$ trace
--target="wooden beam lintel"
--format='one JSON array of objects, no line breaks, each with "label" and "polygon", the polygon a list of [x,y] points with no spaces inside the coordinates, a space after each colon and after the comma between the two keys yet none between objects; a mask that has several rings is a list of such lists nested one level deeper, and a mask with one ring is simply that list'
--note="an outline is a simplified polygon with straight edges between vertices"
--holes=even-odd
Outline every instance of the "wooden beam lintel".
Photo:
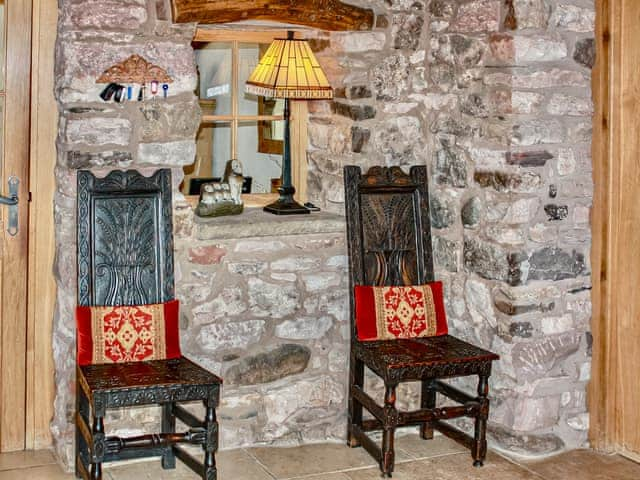
[{"label": "wooden beam lintel", "polygon": [[284,0],[258,2],[254,0],[171,0],[174,22],[179,23],[219,24],[250,20],[272,21],[290,24],[302,25],[329,31],[362,30],[372,30],[375,17],[373,10],[346,4],[336,0],[299,0],[295,2]]}]

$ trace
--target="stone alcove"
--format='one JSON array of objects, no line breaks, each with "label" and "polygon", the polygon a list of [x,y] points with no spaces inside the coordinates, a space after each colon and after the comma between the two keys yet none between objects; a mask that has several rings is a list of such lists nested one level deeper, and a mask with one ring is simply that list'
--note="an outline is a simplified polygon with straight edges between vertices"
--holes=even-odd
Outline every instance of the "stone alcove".
[{"label": "stone alcove", "polygon": [[[343,206],[341,170],[345,164],[429,165],[437,273],[445,281],[450,327],[455,334],[497,351],[502,357],[492,377],[493,412],[491,418],[494,445],[524,454],[544,453],[585,443],[588,420],[584,393],[590,369],[589,210],[591,203],[590,114],[590,77],[593,11],[589,1],[532,0],[512,2],[518,30],[507,29],[502,21],[509,11],[502,0],[351,0],[348,4],[375,13],[371,30],[313,33],[313,45],[337,92],[334,101],[311,103],[309,123],[309,196],[326,212],[341,213]],[[182,308],[182,344],[186,354],[227,377],[220,416],[224,448],[270,441],[277,444],[344,438],[346,417],[346,252],[341,222],[331,215],[301,227],[273,227],[274,235],[264,236],[194,222],[191,206],[175,195],[176,276]],[[172,167],[178,183],[183,166],[193,161],[199,113],[193,90],[196,82],[192,41],[195,25],[171,23],[169,1],[141,0],[76,2],[60,1],[55,88],[60,112],[56,197],[58,302],[54,330],[57,381],[56,412],[52,427],[60,459],[71,466],[74,362],[75,252],[75,171],[83,167],[102,174],[113,168],[137,168],[149,173],[160,167]],[[166,69],[175,80],[168,100],[118,105],[99,101],[95,79],[103,70],[134,53]],[[246,375],[261,365],[271,365],[286,373],[282,378]],[[142,424],[158,420],[153,410],[139,410],[133,414]],[[417,393],[407,388],[399,397],[415,403]],[[132,424],[116,415],[112,423],[117,429]],[[327,2],[307,2],[321,9]]]}]

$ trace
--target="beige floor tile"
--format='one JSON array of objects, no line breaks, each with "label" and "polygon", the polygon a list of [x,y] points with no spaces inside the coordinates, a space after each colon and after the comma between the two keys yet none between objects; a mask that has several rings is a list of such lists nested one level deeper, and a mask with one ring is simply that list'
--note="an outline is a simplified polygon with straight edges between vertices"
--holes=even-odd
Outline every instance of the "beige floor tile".
[{"label": "beige floor tile", "polygon": [[[542,480],[539,476],[528,471],[496,455],[490,455],[484,466],[480,468],[473,467],[471,460],[466,454],[453,454],[425,460],[421,460],[397,464],[392,477],[397,480]],[[345,472],[350,480],[371,480],[380,478],[380,469],[363,469],[349,472]]]},{"label": "beige floor tile", "polygon": [[278,479],[282,479],[314,474],[335,472],[349,468],[369,466],[376,464],[375,460],[362,448],[350,448],[342,444],[319,444],[287,448],[253,448],[246,450],[254,457],[273,475]]},{"label": "beige floor tile", "polygon": [[586,450],[576,450],[553,457],[540,462],[532,462],[526,464],[529,469],[539,473],[547,480],[561,480],[568,479],[591,480],[640,480],[640,464],[634,462],[618,455],[605,455]]},{"label": "beige floor tile", "polygon": [[[177,459],[175,469],[169,470],[162,469],[159,458],[153,460],[131,464],[110,466],[104,469],[110,476],[112,480],[145,480],[149,479],[158,480],[197,480],[201,478],[189,469]],[[218,479],[223,480],[273,480],[271,476],[248,454],[242,450],[217,452],[216,458],[218,469]]]},{"label": "beige floor tile", "polygon": [[39,451],[13,452],[0,454],[0,471],[21,468],[54,464],[56,463],[52,452],[48,450],[40,450]]},{"label": "beige floor tile", "polygon": [[420,438],[418,434],[411,434],[397,437],[395,444],[396,448],[403,451],[412,458],[430,458],[438,456],[456,453],[467,452],[465,448],[447,437],[441,436],[437,436],[431,440],[424,440]]},{"label": "beige floor tile", "polygon": [[346,474],[342,473],[326,473],[322,474],[314,475],[303,477],[303,480],[349,480],[349,478]]},{"label": "beige floor tile", "polygon": [[35,467],[13,470],[0,471],[0,480],[74,480],[74,475],[64,473],[58,465],[47,465]]}]

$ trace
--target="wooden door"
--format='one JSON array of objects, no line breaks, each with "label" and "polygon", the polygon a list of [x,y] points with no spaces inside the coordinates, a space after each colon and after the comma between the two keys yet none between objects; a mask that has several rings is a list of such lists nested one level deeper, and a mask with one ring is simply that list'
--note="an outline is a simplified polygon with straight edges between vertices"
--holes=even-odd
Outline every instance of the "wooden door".
[{"label": "wooden door", "polygon": [[0,48],[3,68],[0,74],[0,104],[2,108],[2,157],[0,161],[0,193],[8,195],[7,181],[12,176],[19,180],[18,199],[17,231],[14,236],[8,232],[9,220],[8,206],[0,206],[0,334],[0,452],[25,449],[26,415],[27,290],[28,248],[29,162],[30,138],[31,39],[32,0],[0,0],[2,11],[2,44]]},{"label": "wooden door", "polygon": [[638,245],[640,234],[640,3],[636,0],[597,0],[597,61],[594,73],[594,96],[595,106],[593,150],[594,172],[593,249],[592,253],[593,285],[593,365],[589,399],[591,417],[590,440],[597,449],[619,452],[640,459],[640,384],[638,377],[640,362],[640,260]]}]

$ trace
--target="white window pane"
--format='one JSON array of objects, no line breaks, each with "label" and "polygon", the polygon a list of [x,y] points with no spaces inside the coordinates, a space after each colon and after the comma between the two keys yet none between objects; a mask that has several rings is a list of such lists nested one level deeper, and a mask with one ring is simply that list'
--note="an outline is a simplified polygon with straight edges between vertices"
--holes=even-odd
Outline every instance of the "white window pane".
[{"label": "white window pane", "polygon": [[243,122],[239,124],[238,137],[238,158],[243,166],[243,175],[252,177],[252,193],[271,193],[271,180],[281,177],[282,154],[278,154],[260,153],[258,147],[258,122]]},{"label": "white window pane", "polygon": [[215,100],[215,108],[212,114],[219,115],[229,115],[232,111],[231,106],[232,90],[232,43],[211,42],[213,43],[196,44],[196,59],[199,75],[199,86],[198,90],[200,99]]}]

